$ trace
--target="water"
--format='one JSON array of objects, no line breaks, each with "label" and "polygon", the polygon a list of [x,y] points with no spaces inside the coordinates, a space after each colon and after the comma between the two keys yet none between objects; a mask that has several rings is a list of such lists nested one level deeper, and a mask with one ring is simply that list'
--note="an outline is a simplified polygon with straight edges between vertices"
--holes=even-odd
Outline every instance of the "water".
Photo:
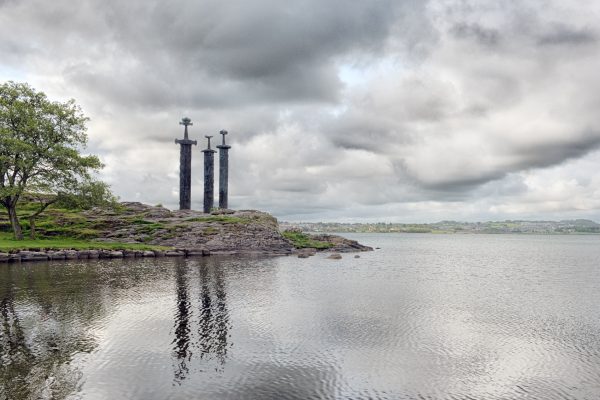
[{"label": "water", "polygon": [[382,249],[353,258],[352,253],[341,260],[327,260],[322,254],[311,258],[224,258],[87,261],[42,264],[0,265],[0,399],[429,399],[599,399],[600,390],[600,236],[428,235],[346,235]]}]

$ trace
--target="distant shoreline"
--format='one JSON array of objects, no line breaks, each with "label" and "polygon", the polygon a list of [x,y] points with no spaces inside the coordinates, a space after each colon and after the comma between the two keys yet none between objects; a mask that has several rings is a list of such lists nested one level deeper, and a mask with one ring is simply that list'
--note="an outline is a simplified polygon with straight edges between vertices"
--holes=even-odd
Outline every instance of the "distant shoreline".
[{"label": "distant shoreline", "polygon": [[333,223],[321,222],[317,223],[303,222],[294,223],[290,222],[280,222],[281,227],[300,229],[307,232],[326,233],[419,233],[442,234],[532,234],[555,235],[600,235],[600,224],[590,220],[579,219],[577,220],[551,221],[505,221],[471,222],[442,221],[437,223],[419,224],[387,223]]}]

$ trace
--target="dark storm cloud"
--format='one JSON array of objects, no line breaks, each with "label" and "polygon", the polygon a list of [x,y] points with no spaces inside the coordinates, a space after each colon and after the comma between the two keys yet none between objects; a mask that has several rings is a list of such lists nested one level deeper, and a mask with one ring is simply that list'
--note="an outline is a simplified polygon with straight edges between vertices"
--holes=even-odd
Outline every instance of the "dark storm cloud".
[{"label": "dark storm cloud", "polygon": [[[57,2],[42,6],[29,17],[46,28],[38,28],[39,40],[44,47],[72,60],[65,71],[78,83],[113,101],[135,101],[141,104],[163,106],[179,103],[204,107],[208,106],[271,101],[336,101],[341,87],[335,66],[336,58],[350,52],[361,52],[374,55],[382,51],[395,14],[393,1],[309,1],[288,3],[273,0],[221,2],[207,0],[193,3],[185,1],[161,2],[127,2],[109,3],[92,1],[76,5]],[[85,43],[76,42],[95,36],[99,59],[86,64],[78,61],[77,50],[89,52]],[[42,32],[52,30],[58,43],[44,43]],[[105,68],[100,67],[107,58],[111,63]],[[67,47],[64,39],[73,43]],[[181,93],[174,97],[169,92]]]}]

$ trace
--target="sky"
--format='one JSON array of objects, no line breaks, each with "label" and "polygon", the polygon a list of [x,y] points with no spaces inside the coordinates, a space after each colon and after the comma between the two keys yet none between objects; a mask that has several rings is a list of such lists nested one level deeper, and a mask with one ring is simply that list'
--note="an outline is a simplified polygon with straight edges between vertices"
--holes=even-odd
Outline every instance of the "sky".
[{"label": "sky", "polygon": [[204,135],[217,135],[221,129],[229,130],[230,158],[229,187],[231,208],[265,210],[286,221],[413,222],[586,218],[600,220],[600,2],[559,0],[388,0],[230,0],[134,0],[122,1],[100,0],[0,0],[0,81],[27,82],[54,100],[75,99],[89,118],[87,152],[99,155],[106,165],[101,176],[121,199],[178,208],[179,150],[173,139],[184,137],[179,122],[184,115],[193,120],[189,138],[200,141],[193,151],[192,208],[202,209],[202,149],[206,147]]}]

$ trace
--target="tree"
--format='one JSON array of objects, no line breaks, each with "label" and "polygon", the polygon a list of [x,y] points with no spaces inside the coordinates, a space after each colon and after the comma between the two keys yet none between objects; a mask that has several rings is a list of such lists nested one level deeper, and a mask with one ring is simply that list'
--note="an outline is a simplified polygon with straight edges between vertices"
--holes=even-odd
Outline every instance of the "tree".
[{"label": "tree", "polygon": [[29,219],[30,239],[36,239],[36,218],[46,210],[50,205],[55,204],[68,209],[90,209],[96,206],[111,208],[117,207],[117,199],[112,193],[109,186],[106,183],[90,179],[85,179],[72,185],[69,192],[64,190],[54,193],[37,191],[32,193],[28,192],[25,197],[29,200],[37,205],[37,209],[26,217]]},{"label": "tree", "polygon": [[87,144],[86,124],[88,120],[73,99],[63,103],[49,100],[43,92],[37,92],[27,84],[10,81],[0,85],[0,204],[6,208],[15,239],[23,239],[23,234],[17,211],[17,205],[24,193],[35,193],[41,196],[39,212],[34,213],[32,221],[51,204],[69,195],[74,195],[87,183],[94,182],[92,175],[104,166],[96,156],[79,153]]}]

